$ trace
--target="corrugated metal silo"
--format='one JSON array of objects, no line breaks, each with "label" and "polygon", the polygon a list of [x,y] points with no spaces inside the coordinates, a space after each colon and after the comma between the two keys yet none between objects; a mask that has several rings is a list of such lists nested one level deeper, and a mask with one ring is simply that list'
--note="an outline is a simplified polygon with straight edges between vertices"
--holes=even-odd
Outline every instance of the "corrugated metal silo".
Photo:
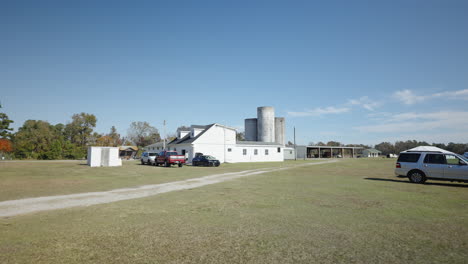
[{"label": "corrugated metal silo", "polygon": [[257,141],[257,118],[248,118],[250,119],[245,119],[245,140],[248,141]]}]

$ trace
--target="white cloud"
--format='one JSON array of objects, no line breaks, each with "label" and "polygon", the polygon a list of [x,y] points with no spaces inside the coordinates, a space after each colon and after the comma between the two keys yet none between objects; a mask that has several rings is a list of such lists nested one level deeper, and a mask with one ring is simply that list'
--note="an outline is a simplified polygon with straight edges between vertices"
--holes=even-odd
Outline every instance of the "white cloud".
[{"label": "white cloud", "polygon": [[374,133],[389,133],[412,132],[431,132],[431,130],[440,129],[446,129],[448,133],[468,129],[468,112],[460,111],[440,111],[442,112],[422,113],[414,113],[414,112],[398,114],[389,117],[379,124],[373,125],[354,127],[354,129],[361,132]]},{"label": "white cloud", "polygon": [[290,116],[296,117],[313,116],[320,116],[330,114],[337,114],[346,113],[350,111],[351,109],[347,107],[337,107],[331,106],[323,108],[319,107],[311,110],[307,110],[302,112],[288,112],[289,117]]},{"label": "white cloud", "polygon": [[351,99],[348,101],[350,105],[353,105],[360,106],[370,111],[374,111],[375,109],[381,105],[381,103],[380,102],[372,101],[368,96],[364,96],[357,99]]},{"label": "white cloud", "polygon": [[393,97],[405,104],[410,105],[423,102],[432,99],[439,98],[457,100],[455,99],[462,100],[468,100],[468,88],[463,90],[453,91],[446,91],[438,93],[431,94],[425,95],[416,95],[413,91],[409,90],[404,90],[398,91],[393,94]]}]

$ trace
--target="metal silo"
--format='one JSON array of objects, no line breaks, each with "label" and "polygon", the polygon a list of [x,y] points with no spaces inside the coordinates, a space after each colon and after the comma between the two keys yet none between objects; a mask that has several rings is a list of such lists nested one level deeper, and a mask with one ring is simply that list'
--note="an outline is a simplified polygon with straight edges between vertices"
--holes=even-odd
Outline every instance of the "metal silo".
[{"label": "metal silo", "polygon": [[275,142],[275,119],[274,108],[272,107],[266,106],[264,107],[258,107],[257,110],[257,140],[263,142]]},{"label": "metal silo", "polygon": [[245,119],[245,140],[248,141],[257,141],[257,118],[248,118],[250,119]]},{"label": "metal silo", "polygon": [[285,143],[285,118],[283,117],[275,117],[275,142],[279,144],[284,145]]}]

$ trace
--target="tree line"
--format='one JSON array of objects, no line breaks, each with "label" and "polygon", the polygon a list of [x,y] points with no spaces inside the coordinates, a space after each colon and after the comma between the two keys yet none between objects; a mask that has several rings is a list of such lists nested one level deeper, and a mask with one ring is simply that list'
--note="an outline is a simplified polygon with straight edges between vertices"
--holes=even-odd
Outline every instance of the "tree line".
[{"label": "tree line", "polygon": [[[5,156],[20,159],[80,159],[86,157],[88,146],[111,146],[115,147],[123,145],[134,145],[140,148],[160,141],[161,137],[158,129],[152,126],[147,122],[138,121],[131,123],[127,133],[127,137],[122,137],[114,126],[111,127],[108,133],[101,134],[94,131],[97,121],[96,115],[86,113],[74,114],[69,122],[65,124],[50,124],[49,122],[41,120],[28,120],[14,133],[10,126],[14,121],[8,118],[5,113],[0,113],[0,158]],[[393,154],[397,154],[405,150],[420,146],[435,146],[456,153],[462,154],[468,151],[468,144],[458,143],[429,143],[424,141],[409,140],[405,141],[397,141],[394,143],[384,142],[374,145],[376,149],[382,151],[382,155]],[[345,145],[337,141],[330,141],[326,143],[322,142],[310,142],[309,145],[324,146],[333,146],[356,147],[370,148],[370,146],[361,144],[349,144]],[[238,140],[243,140],[244,136],[241,132],[236,135]],[[178,128],[189,130],[188,127],[182,126]],[[293,143],[290,140],[287,145],[292,147]],[[175,138],[175,135],[170,135],[169,140]]]},{"label": "tree line", "polygon": [[431,144],[424,141],[408,140],[406,141],[397,141],[393,144],[389,142],[383,142],[375,145],[375,149],[382,151],[382,155],[393,154],[397,154],[403,151],[420,146],[433,146],[447,150],[455,153],[462,154],[468,151],[468,144],[460,143],[455,143],[451,142],[447,144],[441,143],[433,143]]},{"label": "tree line", "polygon": [[101,134],[94,131],[97,121],[96,115],[85,113],[74,114],[69,122],[65,124],[52,124],[46,121],[40,120],[28,120],[14,133],[10,126],[12,122],[5,113],[0,113],[0,158],[4,156],[20,159],[42,159],[46,160],[59,159],[81,159],[86,157],[88,146],[111,146],[115,147],[123,145],[135,145],[140,148],[144,146],[152,144],[161,140],[158,129],[152,126],[147,122],[140,121],[131,123],[127,133],[127,137],[122,137],[114,126],[111,127],[108,133]]}]

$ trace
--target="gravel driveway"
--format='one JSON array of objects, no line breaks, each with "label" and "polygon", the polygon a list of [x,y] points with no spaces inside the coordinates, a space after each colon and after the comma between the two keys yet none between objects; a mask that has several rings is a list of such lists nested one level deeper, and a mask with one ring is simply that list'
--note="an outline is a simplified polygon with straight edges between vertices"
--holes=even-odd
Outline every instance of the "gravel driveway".
[{"label": "gravel driveway", "polygon": [[228,173],[207,176],[180,181],[152,185],[148,185],[132,188],[124,188],[101,192],[94,192],[55,196],[40,197],[6,201],[0,202],[0,217],[9,217],[28,213],[67,208],[81,206],[88,206],[151,196],[163,193],[180,190],[190,189],[248,176],[289,169],[304,166],[318,165],[328,163],[336,162],[336,160],[329,160],[281,168],[267,168]]}]

